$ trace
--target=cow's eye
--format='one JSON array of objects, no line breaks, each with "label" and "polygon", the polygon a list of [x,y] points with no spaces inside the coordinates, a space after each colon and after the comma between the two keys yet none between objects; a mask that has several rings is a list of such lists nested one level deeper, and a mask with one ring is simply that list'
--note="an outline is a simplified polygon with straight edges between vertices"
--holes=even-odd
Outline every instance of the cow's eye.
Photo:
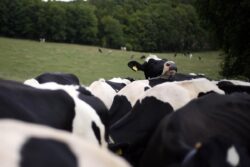
[{"label": "cow's eye", "polygon": [[170,66],[170,64],[168,63],[166,63],[166,66]]}]

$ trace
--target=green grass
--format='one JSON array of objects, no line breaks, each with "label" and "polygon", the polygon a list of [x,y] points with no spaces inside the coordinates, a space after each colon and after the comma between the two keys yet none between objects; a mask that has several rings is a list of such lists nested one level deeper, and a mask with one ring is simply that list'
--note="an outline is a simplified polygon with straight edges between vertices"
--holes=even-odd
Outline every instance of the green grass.
[{"label": "green grass", "polygon": [[[93,81],[102,78],[109,79],[115,77],[132,77],[136,79],[144,79],[144,76],[142,72],[134,72],[126,66],[131,59],[131,55],[134,55],[134,60],[142,62],[139,57],[143,54],[147,55],[149,53],[142,53],[136,52],[115,50],[102,48],[103,52],[99,54],[98,47],[71,44],[51,43],[49,42],[41,43],[37,41],[13,39],[0,37],[0,78],[22,81],[36,76],[45,72],[64,72],[76,74],[80,79],[82,84],[88,85]],[[183,55],[179,54],[175,58],[173,53],[155,53],[160,57],[175,61],[178,67],[178,72],[187,73],[193,72],[198,73],[203,73],[209,77],[215,79],[220,78],[218,71],[222,58],[218,56],[219,52],[215,51],[213,52],[205,52],[193,53],[193,57],[191,60]],[[202,61],[198,59],[198,56],[202,57]]]}]

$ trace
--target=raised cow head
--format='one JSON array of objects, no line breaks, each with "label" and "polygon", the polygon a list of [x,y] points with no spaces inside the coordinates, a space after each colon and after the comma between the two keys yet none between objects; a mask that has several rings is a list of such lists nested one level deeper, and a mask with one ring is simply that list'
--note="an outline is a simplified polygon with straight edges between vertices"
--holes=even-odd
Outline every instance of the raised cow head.
[{"label": "raised cow head", "polygon": [[129,62],[128,65],[133,71],[143,71],[146,79],[152,78],[167,74],[168,72],[172,70],[173,71],[177,71],[177,69],[176,64],[172,61],[168,61],[167,59],[163,59],[159,58],[155,55],[150,55],[146,58],[145,59],[143,64],[138,63],[140,62],[134,61],[134,60]]}]

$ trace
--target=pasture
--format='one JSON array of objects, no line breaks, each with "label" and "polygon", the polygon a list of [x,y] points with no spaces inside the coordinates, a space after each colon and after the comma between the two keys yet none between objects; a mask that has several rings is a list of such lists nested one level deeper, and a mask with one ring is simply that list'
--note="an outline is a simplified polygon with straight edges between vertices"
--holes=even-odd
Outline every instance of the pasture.
[{"label": "pasture", "polygon": [[[143,55],[147,55],[150,53],[144,53],[129,51],[125,51],[103,48],[101,48],[102,52],[99,52],[98,47],[82,45],[57,43],[46,42],[42,43],[38,41],[25,40],[5,38],[0,37],[0,78],[23,81],[29,78],[32,78],[44,72],[59,72],[74,73],[79,77],[82,84],[90,84],[91,82],[100,78],[110,79],[114,77],[132,77],[136,79],[144,79],[144,76],[142,72],[134,72],[126,66],[129,60],[136,60],[142,62],[144,61],[139,59]],[[219,71],[221,62],[223,58],[219,56],[219,51],[211,51],[207,52],[202,52],[192,53],[193,55],[192,60],[179,53],[174,58],[174,53],[153,53],[160,57],[175,61],[178,68],[178,72],[184,73],[188,73],[192,72],[197,73],[203,73],[207,76],[213,79],[220,79]]]}]

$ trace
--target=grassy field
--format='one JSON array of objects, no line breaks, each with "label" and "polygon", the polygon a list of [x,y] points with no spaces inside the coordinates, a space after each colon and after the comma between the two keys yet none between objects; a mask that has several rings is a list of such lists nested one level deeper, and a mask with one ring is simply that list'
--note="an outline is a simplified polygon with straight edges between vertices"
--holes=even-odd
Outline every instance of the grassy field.
[{"label": "grassy field", "polygon": [[[136,79],[144,79],[144,76],[142,72],[133,72],[127,65],[128,61],[132,60],[131,57],[135,60],[142,62],[140,59],[141,54],[148,55],[148,53],[114,50],[102,48],[102,53],[98,52],[98,47],[71,44],[51,43],[47,42],[41,43],[37,41],[0,38],[0,78],[22,81],[36,76],[45,72],[64,72],[76,74],[80,79],[82,84],[88,85],[93,81],[102,78],[109,79],[115,77],[132,77]],[[216,51],[212,52],[205,52],[193,53],[193,57],[192,60],[178,53],[175,58],[173,53],[153,53],[160,57],[175,61],[178,67],[178,72],[185,73],[195,72],[196,73],[203,73],[207,76],[213,79],[219,79],[220,77],[218,72],[222,58],[218,56],[219,52]],[[198,59],[199,55],[203,59]]]}]

